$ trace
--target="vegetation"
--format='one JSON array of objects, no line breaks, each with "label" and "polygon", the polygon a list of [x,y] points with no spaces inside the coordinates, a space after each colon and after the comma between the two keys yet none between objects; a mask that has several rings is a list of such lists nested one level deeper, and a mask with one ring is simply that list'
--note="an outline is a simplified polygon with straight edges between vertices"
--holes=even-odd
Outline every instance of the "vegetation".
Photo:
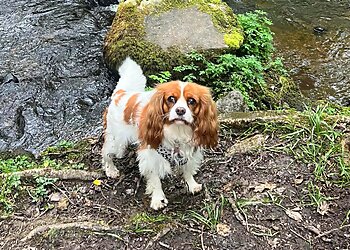
[{"label": "vegetation", "polygon": [[[283,77],[288,76],[282,62],[279,58],[273,60],[272,55],[274,50],[272,33],[269,27],[272,23],[261,10],[256,12],[238,15],[238,20],[242,26],[245,38],[244,42],[240,48],[236,53],[228,53],[214,57],[194,52],[187,54],[188,63],[173,67],[172,71],[165,71],[155,75],[151,75],[148,77],[158,83],[165,82],[177,78],[186,81],[193,81],[201,83],[211,88],[213,93],[214,98],[220,98],[232,90],[236,90],[240,91],[246,103],[251,110],[260,109],[275,109],[280,107],[284,99],[291,99],[285,95],[292,93],[291,88],[293,88],[295,95],[301,94],[296,86],[290,81],[285,81]],[[273,92],[271,87],[273,84]]]},{"label": "vegetation", "polygon": [[294,159],[303,163],[307,166],[313,169],[313,179],[309,180],[307,189],[309,204],[316,206],[318,208],[326,201],[332,199],[323,194],[321,185],[336,185],[340,187],[350,187],[350,163],[345,151],[343,140],[344,140],[344,129],[338,121],[332,117],[334,113],[348,113],[347,109],[342,109],[342,111],[334,112],[339,108],[326,105],[319,105],[315,107],[306,107],[298,120],[294,117],[290,117],[281,124],[277,123],[267,123],[263,124],[266,133],[270,133],[275,137],[283,141],[280,145],[268,149],[281,152],[294,156]]},{"label": "vegetation", "polygon": [[32,198],[33,202],[39,202],[48,197],[49,189],[58,180],[55,178],[50,178],[42,176],[37,176],[32,180],[21,180],[21,179],[17,172],[25,170],[45,168],[52,168],[57,170],[62,169],[85,169],[85,165],[82,161],[83,154],[85,153],[87,144],[83,142],[76,144],[66,141],[60,141],[58,144],[48,148],[44,151],[38,159],[35,159],[26,155],[21,155],[11,158],[5,159],[7,158],[0,159],[0,174],[7,174],[4,178],[0,178],[0,212],[7,214],[12,212],[16,199],[23,190]]},{"label": "vegetation", "polygon": [[209,229],[213,231],[216,231],[216,227],[220,222],[224,207],[226,203],[226,201],[223,195],[221,195],[220,199],[217,200],[219,201],[208,203],[209,202],[204,202],[204,206],[201,210],[200,212],[194,211],[189,211],[189,218],[198,223],[203,225]]}]

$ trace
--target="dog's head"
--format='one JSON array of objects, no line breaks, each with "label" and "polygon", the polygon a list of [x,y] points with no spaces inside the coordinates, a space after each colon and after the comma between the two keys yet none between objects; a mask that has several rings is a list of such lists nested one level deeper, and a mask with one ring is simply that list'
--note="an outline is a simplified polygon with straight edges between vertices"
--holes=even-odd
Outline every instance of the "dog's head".
[{"label": "dog's head", "polygon": [[196,146],[212,147],[216,146],[218,138],[218,131],[217,110],[208,88],[195,83],[191,83],[178,81],[173,81],[156,86],[155,92],[150,101],[142,112],[139,127],[139,135],[141,142],[145,145],[149,145],[153,148],[157,148],[163,139],[163,127],[172,124],[176,124],[180,126],[190,126],[193,131],[193,140]]}]

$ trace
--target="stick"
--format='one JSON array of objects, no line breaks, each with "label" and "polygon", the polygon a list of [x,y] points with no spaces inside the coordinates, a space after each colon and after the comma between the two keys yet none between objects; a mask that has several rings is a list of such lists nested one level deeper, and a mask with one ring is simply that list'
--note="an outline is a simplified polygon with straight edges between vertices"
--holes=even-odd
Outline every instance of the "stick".
[{"label": "stick", "polygon": [[320,234],[313,239],[317,239],[327,235],[331,233],[336,231],[341,230],[344,228],[350,227],[350,224],[347,224],[338,228],[334,228],[330,230]]}]

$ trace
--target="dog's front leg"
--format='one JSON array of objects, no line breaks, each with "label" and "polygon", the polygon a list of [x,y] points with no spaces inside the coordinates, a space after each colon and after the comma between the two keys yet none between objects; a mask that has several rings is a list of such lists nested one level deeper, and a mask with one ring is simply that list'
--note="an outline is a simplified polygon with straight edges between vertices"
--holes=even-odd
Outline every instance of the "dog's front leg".
[{"label": "dog's front leg", "polygon": [[193,194],[200,192],[202,189],[202,184],[197,183],[194,178],[193,175],[195,175],[200,167],[201,162],[203,158],[201,151],[198,148],[197,151],[193,153],[193,157],[189,158],[187,163],[183,166],[182,167],[183,177],[187,185],[189,192]]},{"label": "dog's front leg", "polygon": [[146,194],[151,194],[151,202],[150,207],[156,210],[160,209],[168,205],[168,201],[166,198],[162,188],[161,179],[165,177],[166,175],[171,174],[171,169],[169,164],[162,156],[158,154],[156,150],[147,148],[145,149],[139,150],[138,154],[139,166],[140,174],[144,176],[147,182],[146,189]]}]

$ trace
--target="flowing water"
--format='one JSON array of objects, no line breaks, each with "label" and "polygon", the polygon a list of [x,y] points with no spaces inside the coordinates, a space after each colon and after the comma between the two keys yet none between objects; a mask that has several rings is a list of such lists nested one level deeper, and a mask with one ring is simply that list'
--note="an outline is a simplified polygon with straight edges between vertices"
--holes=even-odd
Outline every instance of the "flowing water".
[{"label": "flowing water", "polygon": [[19,148],[36,153],[44,148],[61,140],[77,140],[87,136],[100,134],[102,112],[108,101],[108,97],[114,85],[113,79],[109,74],[104,64],[102,54],[103,39],[115,13],[108,8],[100,5],[101,1],[96,2],[92,0],[17,0],[15,1],[0,1],[0,151]]},{"label": "flowing water", "polygon": [[257,9],[263,10],[268,13],[268,17],[274,22],[272,29],[275,34],[275,40],[277,51],[277,55],[283,57],[285,65],[290,69],[290,73],[293,79],[298,83],[304,94],[314,99],[326,98],[350,106],[350,0],[323,0],[319,1],[305,0],[267,0],[263,1],[229,0],[227,2],[236,12],[240,13]]}]

